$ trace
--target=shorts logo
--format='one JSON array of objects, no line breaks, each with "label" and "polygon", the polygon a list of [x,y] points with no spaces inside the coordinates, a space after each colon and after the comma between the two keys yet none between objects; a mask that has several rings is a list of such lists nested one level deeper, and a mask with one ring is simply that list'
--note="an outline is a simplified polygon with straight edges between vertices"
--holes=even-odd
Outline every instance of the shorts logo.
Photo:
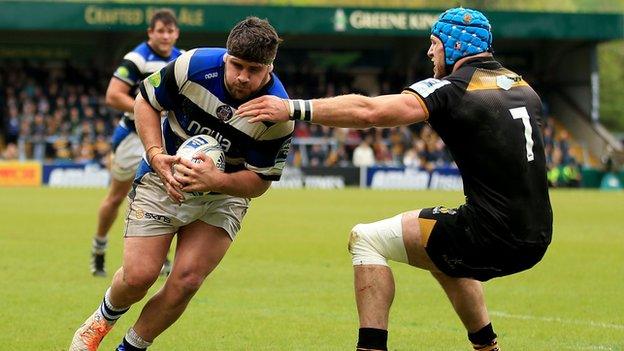
[{"label": "shorts logo", "polygon": [[222,121],[226,122],[230,120],[233,114],[232,108],[228,105],[220,105],[216,110],[217,118]]},{"label": "shorts logo", "polygon": [[437,206],[439,207],[435,207],[432,211],[433,214],[446,214],[453,215],[457,214],[457,212],[456,210],[447,208],[443,206]]},{"label": "shorts logo", "polygon": [[136,219],[142,219],[144,217],[145,213],[142,209],[139,209],[135,210],[135,213]]},{"label": "shorts logo", "polygon": [[148,219],[152,219],[157,221],[166,223],[167,224],[171,224],[171,220],[170,218],[163,215],[155,214],[147,212],[145,212],[145,218]]}]

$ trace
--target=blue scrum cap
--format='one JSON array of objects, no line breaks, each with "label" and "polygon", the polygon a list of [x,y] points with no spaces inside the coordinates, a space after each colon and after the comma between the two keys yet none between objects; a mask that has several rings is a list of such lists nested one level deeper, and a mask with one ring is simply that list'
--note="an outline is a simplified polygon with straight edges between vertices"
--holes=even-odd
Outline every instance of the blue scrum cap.
[{"label": "blue scrum cap", "polygon": [[448,65],[453,65],[460,59],[467,56],[478,54],[484,52],[491,51],[492,41],[491,26],[487,18],[479,11],[460,7],[447,10],[439,16],[438,20],[432,27],[431,34],[439,38],[444,45],[445,55],[445,63]]}]

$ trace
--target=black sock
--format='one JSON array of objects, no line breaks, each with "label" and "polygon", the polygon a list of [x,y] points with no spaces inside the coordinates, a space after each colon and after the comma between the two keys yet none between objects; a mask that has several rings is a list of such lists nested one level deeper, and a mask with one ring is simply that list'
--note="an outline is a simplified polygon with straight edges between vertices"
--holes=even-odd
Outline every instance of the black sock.
[{"label": "black sock", "polygon": [[145,348],[138,348],[128,342],[126,338],[124,336],[123,342],[124,350],[127,351],[143,351],[148,350]]},{"label": "black sock", "polygon": [[372,328],[359,328],[359,336],[357,346],[357,348],[365,349],[382,350],[387,351],[387,343],[388,331],[380,329]]},{"label": "black sock", "polygon": [[485,326],[478,331],[474,333],[468,333],[468,337],[472,344],[480,346],[487,346],[492,345],[495,341],[497,337],[493,330],[492,324],[490,323]]}]

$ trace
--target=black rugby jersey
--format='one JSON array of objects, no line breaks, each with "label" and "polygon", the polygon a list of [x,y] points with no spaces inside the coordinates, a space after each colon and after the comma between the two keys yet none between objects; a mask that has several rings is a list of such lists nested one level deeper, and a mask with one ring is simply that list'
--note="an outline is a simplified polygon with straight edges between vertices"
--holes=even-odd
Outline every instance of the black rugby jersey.
[{"label": "black rugby jersey", "polygon": [[455,161],[462,176],[466,201],[464,208],[478,227],[488,232],[485,237],[505,245],[532,244],[549,244],[552,233],[552,213],[547,186],[545,156],[542,137],[540,129],[542,106],[539,96],[520,76],[506,69],[491,58],[477,58],[463,64],[457,71],[442,79],[428,79],[413,84],[403,92],[414,93],[428,115],[428,122],[444,141]]}]

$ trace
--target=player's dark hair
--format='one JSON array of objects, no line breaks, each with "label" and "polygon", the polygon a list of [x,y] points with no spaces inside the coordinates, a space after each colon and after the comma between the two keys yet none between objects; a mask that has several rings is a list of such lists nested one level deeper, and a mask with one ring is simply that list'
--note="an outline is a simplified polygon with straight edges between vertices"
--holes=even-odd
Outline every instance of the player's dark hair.
[{"label": "player's dark hair", "polygon": [[266,20],[251,16],[245,19],[234,26],[229,35],[227,41],[227,45],[228,53],[238,58],[252,62],[266,64],[271,64],[275,58],[279,44],[282,42],[272,25]]},{"label": "player's dark hair", "polygon": [[160,21],[166,26],[173,24],[174,26],[178,27],[178,24],[176,16],[173,10],[168,8],[162,8],[160,9],[156,9],[153,13],[150,20],[149,27],[150,29],[154,29],[158,21]]}]

